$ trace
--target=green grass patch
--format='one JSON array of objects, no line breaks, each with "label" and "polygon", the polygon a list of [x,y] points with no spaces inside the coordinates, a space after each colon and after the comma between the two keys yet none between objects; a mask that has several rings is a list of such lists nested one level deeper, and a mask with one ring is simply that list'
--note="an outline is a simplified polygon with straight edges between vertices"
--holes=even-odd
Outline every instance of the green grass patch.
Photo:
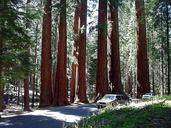
[{"label": "green grass patch", "polygon": [[167,96],[163,96],[162,99],[170,100],[171,102],[171,95]]},{"label": "green grass patch", "polygon": [[165,115],[170,108],[171,110],[171,108],[167,106],[162,103],[160,103],[156,104],[150,105],[140,109],[141,108],[128,108],[128,107],[117,110],[107,109],[102,113],[98,115],[87,118],[82,119],[79,123],[78,126],[78,128],[142,128],[148,128],[148,126],[146,125],[150,124],[150,121],[155,118],[159,118],[165,116]]}]

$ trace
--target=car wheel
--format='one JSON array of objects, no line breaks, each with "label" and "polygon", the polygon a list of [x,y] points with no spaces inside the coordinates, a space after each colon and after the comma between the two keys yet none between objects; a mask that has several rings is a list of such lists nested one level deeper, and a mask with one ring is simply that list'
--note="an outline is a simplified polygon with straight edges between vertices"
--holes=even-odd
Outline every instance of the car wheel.
[{"label": "car wheel", "polygon": [[115,102],[113,103],[112,104],[113,107],[117,105],[117,103]]}]

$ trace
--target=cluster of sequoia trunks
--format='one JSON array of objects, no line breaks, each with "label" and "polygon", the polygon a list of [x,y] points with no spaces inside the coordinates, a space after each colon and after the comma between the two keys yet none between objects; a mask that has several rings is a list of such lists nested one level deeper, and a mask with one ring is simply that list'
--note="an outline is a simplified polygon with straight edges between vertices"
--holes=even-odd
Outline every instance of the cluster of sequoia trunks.
[{"label": "cluster of sequoia trunks", "polygon": [[[55,84],[52,86],[51,46],[51,18],[52,0],[47,0],[45,4],[45,12],[43,18],[42,46],[41,63],[41,88],[40,103],[40,107],[43,107],[51,105],[65,105],[69,104],[67,93],[66,60],[67,51],[66,18],[66,0],[60,0],[61,7],[60,11],[59,22],[59,37],[58,42],[57,63]],[[111,63],[109,75],[110,81],[112,85],[112,89],[109,89],[108,80],[107,57],[107,4],[107,0],[99,0],[98,23],[97,59],[96,92],[96,96],[101,97],[107,93],[112,91],[114,93],[123,93],[121,82],[120,64],[119,41],[119,36],[118,13],[118,2],[120,1],[115,2],[112,0],[110,0],[109,4],[112,29],[110,34],[111,50]],[[75,42],[74,45],[75,49],[74,50],[73,55],[75,59],[72,65],[72,73],[70,86],[71,90],[70,97],[70,102],[74,102],[76,95],[77,95],[80,102],[88,102],[86,95],[86,56],[86,39],[87,17],[87,0],[81,0],[75,8],[74,25]],[[150,91],[149,80],[149,74],[147,52],[146,33],[144,11],[144,0],[136,0],[135,3],[136,7],[137,25],[137,73],[138,89],[137,89],[139,98],[143,94]]]}]

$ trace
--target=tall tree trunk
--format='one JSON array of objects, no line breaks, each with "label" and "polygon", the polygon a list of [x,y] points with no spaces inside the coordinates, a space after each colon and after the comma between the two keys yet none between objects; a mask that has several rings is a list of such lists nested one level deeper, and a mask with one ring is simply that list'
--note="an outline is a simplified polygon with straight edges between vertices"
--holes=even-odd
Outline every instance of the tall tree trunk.
[{"label": "tall tree trunk", "polygon": [[131,76],[131,72],[129,72],[127,76],[125,90],[126,94],[133,96],[131,95],[133,95],[132,91],[133,87],[132,88],[133,84]]},{"label": "tall tree trunk", "polygon": [[32,77],[32,92],[31,105],[32,109],[34,107],[35,97],[35,86],[36,78],[36,74],[34,73]]},{"label": "tall tree trunk", "polygon": [[87,21],[87,0],[81,0],[81,6],[80,23],[80,31],[79,36],[80,34],[79,43],[79,48],[78,65],[78,97],[81,103],[82,102],[88,102],[86,94],[86,65],[85,67],[86,61],[86,37]]},{"label": "tall tree trunk", "polygon": [[28,79],[24,79],[24,111],[30,111],[29,104],[29,79],[27,78]]},{"label": "tall tree trunk", "polygon": [[164,51],[160,51],[162,52],[161,55],[161,94],[163,97],[164,93],[164,74],[165,76],[164,71]]},{"label": "tall tree trunk", "polygon": [[[2,76],[3,78],[2,73],[2,61],[0,58],[0,112],[4,111],[3,110],[3,81],[2,83],[3,79]],[[2,50],[3,46],[3,42],[1,34],[0,35],[0,57],[3,53],[3,48]],[[1,11],[0,13],[0,17],[2,15]],[[1,119],[1,114],[0,117]],[[1,4],[1,6],[2,6],[2,5]]]},{"label": "tall tree trunk", "polygon": [[[4,93],[3,80],[3,73],[2,69],[3,69],[2,65],[2,61],[0,58],[0,112],[4,111],[3,110],[3,97]],[[0,55],[4,54],[3,53],[3,41],[1,35],[0,36]],[[1,115],[0,114],[0,116],[1,116]]]},{"label": "tall tree trunk", "polygon": [[[29,74],[28,72],[26,77],[28,77],[24,79],[24,111],[30,111],[29,104]],[[28,19],[26,22],[26,28],[29,28],[30,26],[30,22]],[[27,4],[31,3],[30,2],[30,0],[27,0]],[[28,54],[30,54],[29,50],[30,50],[28,47],[27,51],[28,49]],[[27,57],[28,62],[29,61],[29,57]]]},{"label": "tall tree trunk", "polygon": [[137,78],[136,74],[137,76],[136,72],[132,72],[133,74],[133,97],[136,97],[137,95]]},{"label": "tall tree trunk", "polygon": [[41,88],[40,101],[40,107],[44,107],[49,106],[52,104],[52,89],[51,82],[52,84],[51,77],[51,45],[51,8],[52,0],[47,0],[45,4],[45,12],[43,18],[42,38],[42,46],[41,63],[41,85],[40,90]]},{"label": "tall tree trunk", "polygon": [[[54,31],[53,29],[54,33],[53,36],[54,34],[53,38],[54,38],[52,42],[52,51],[54,55],[56,58],[56,55],[54,53],[56,53],[57,49],[58,34],[58,18],[59,18],[57,14],[55,17],[54,15],[54,20],[56,23],[53,27]],[[54,88],[56,80],[56,72],[57,62],[56,60],[53,64],[52,62],[52,91],[53,95],[52,93],[53,97],[54,97]]]},{"label": "tall tree trunk", "polygon": [[21,104],[20,103],[20,98],[21,86],[19,81],[16,82],[18,88],[17,89],[17,105]]},{"label": "tall tree trunk", "polygon": [[154,95],[155,93],[155,76],[154,69],[153,67],[152,76],[152,88]]},{"label": "tall tree trunk", "polygon": [[144,10],[144,0],[135,0],[136,11],[137,21],[137,80],[138,84],[137,89],[137,97],[141,97],[144,94],[148,92],[150,92],[149,72],[149,68],[147,54],[147,48],[146,31],[145,15]]},{"label": "tall tree trunk", "polygon": [[2,67],[0,65],[0,112],[4,111],[3,110],[3,101],[4,89],[2,79]]},{"label": "tall tree trunk", "polygon": [[73,50],[74,62],[72,64],[72,73],[70,86],[71,90],[70,97],[70,102],[73,103],[75,99],[75,95],[76,91],[75,93],[76,87],[76,70],[78,63],[78,54],[77,56],[78,51],[78,47],[79,35],[78,36],[79,30],[78,32],[79,27],[79,23],[80,9],[80,5],[77,5],[76,9],[75,7],[74,23],[74,31],[75,37],[74,41],[75,39],[74,46],[74,52]]},{"label": "tall tree trunk", "polygon": [[167,44],[167,57],[168,61],[167,59],[168,63],[168,70],[167,74],[168,78],[167,87],[167,95],[171,94],[170,93],[170,50],[169,37],[169,11],[168,4],[168,0],[166,0],[166,28],[167,26],[166,30]]},{"label": "tall tree trunk", "polygon": [[121,77],[120,66],[120,60],[119,43],[119,32],[118,15],[118,5],[112,5],[112,2],[110,5],[111,18],[112,26],[111,38],[110,36],[111,44],[111,63],[110,80],[111,82],[113,87],[112,92],[117,93],[121,93],[122,91]]},{"label": "tall tree trunk", "polygon": [[[32,93],[33,91],[32,96],[32,103],[31,107],[34,107],[35,95],[35,91],[36,87],[35,89],[36,85],[36,67],[34,70],[34,73],[32,77],[33,77],[32,84]],[[38,25],[39,25],[37,22],[36,27],[36,33],[35,37],[36,35],[35,42],[36,40],[35,44],[35,48],[34,51],[35,55],[34,59],[34,63],[37,64],[37,53],[38,47],[37,49],[38,45]]]},{"label": "tall tree trunk", "polygon": [[98,97],[101,97],[105,95],[108,91],[108,84],[107,62],[107,0],[99,0],[98,18],[98,44],[97,49],[98,47],[97,56],[97,67],[96,84],[96,97],[95,101]]},{"label": "tall tree trunk", "polygon": [[164,49],[163,36],[162,31],[163,33],[163,22],[162,18],[163,14],[162,16],[163,11],[161,7],[160,11],[161,11],[160,25],[161,37],[161,90],[160,88],[161,92],[160,91],[161,95],[162,97],[164,94]]},{"label": "tall tree trunk", "polygon": [[67,85],[66,68],[66,57],[67,53],[66,34],[67,34],[66,29],[66,0],[60,0],[61,7],[59,23],[59,40],[58,44],[57,63],[56,80],[55,86],[54,89],[54,97],[53,104],[56,105],[60,106],[69,104],[67,97]]},{"label": "tall tree trunk", "polygon": [[35,82],[35,90],[36,102],[38,102],[38,95],[39,97],[38,92],[39,89],[38,86],[39,81],[38,83],[39,80],[38,77],[36,77]]}]

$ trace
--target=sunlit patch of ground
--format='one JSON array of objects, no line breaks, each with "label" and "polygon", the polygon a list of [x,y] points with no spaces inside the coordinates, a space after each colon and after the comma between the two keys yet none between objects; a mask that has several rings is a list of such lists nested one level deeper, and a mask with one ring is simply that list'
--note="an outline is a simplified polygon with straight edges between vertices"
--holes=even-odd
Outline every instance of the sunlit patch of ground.
[{"label": "sunlit patch of ground", "polygon": [[44,109],[31,110],[33,111],[31,112],[25,112],[22,110],[22,106],[16,106],[18,105],[12,106],[8,106],[4,111],[2,114],[2,118],[12,117],[20,115],[23,116],[29,116],[27,115],[34,116],[42,116],[49,117],[53,119],[68,122],[75,122],[79,120],[83,117],[90,115],[92,115],[92,113],[97,111],[97,109],[95,105],[89,104],[71,104],[73,105],[58,107],[51,107]]},{"label": "sunlit patch of ground", "polygon": [[171,101],[165,101],[165,104],[171,107]]}]

